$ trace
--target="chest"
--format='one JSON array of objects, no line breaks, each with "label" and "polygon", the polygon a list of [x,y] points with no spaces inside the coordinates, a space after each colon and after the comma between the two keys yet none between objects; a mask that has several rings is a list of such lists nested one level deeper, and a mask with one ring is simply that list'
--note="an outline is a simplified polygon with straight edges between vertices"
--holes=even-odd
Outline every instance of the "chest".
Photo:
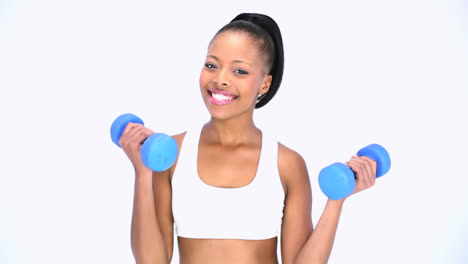
[{"label": "chest", "polygon": [[245,186],[253,181],[257,174],[262,153],[261,145],[255,146],[245,146],[227,147],[216,145],[200,144],[198,151],[197,165],[198,175],[203,182],[212,186],[224,188],[237,188]]},{"label": "chest", "polygon": [[278,235],[281,224],[285,195],[284,186],[281,186],[278,167],[278,145],[277,141],[269,139],[257,144],[231,146],[227,147],[216,144],[210,144],[196,138],[186,137],[182,146],[176,170],[171,180],[172,192],[172,209],[177,235],[182,237],[193,238],[260,240],[271,238]]}]

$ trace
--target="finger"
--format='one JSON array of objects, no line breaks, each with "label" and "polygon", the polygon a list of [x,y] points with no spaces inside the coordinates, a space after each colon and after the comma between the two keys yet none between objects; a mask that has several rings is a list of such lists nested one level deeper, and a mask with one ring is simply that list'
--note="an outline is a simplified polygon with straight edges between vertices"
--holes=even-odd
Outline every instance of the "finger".
[{"label": "finger", "polygon": [[350,161],[346,162],[346,165],[354,172],[355,180],[356,184],[354,189],[353,192],[354,193],[360,192],[361,190],[365,189],[364,184],[364,180],[363,180],[360,172],[361,168],[360,169],[360,164],[355,161],[356,160],[351,159]]},{"label": "finger", "polygon": [[366,157],[361,157],[361,159],[365,161],[367,164],[366,169],[367,167],[370,182],[372,187],[375,183],[376,179],[376,162],[370,158]]},{"label": "finger", "polygon": [[134,138],[135,142],[137,142],[139,146],[139,148],[141,148],[143,144],[148,138],[150,136],[154,134],[155,133],[151,130],[143,126],[140,128],[135,128],[135,133]]},{"label": "finger", "polygon": [[356,183],[359,188],[360,189],[364,189],[368,187],[371,183],[366,167],[366,163],[362,160],[358,158],[360,157],[353,156],[351,160],[348,162],[349,166],[355,173],[356,179]]},{"label": "finger", "polygon": [[346,164],[348,165],[355,174],[362,174],[363,170],[363,168],[362,163],[358,160],[356,156],[353,156]]},{"label": "finger", "polygon": [[125,137],[132,131],[136,128],[140,126],[142,126],[142,125],[137,123],[133,123],[129,122],[126,126],[123,132],[122,133],[121,138],[124,137]]},{"label": "finger", "polygon": [[119,141],[120,141],[121,146],[126,146],[135,144],[136,141],[138,141],[139,136],[144,128],[144,126],[140,124],[134,123],[129,123],[126,128]]},{"label": "finger", "polygon": [[138,136],[138,141],[140,144],[141,146],[147,139],[147,138],[153,134],[152,131],[145,127],[142,127],[142,130],[140,130],[140,134]]},{"label": "finger", "polygon": [[368,161],[369,163],[371,174],[375,176],[373,177],[376,177],[377,166],[377,162],[374,160],[368,157],[362,156],[361,158]]},{"label": "finger", "polygon": [[148,137],[152,135],[153,134],[155,133],[150,129],[145,127],[145,133],[146,137]]},{"label": "finger", "polygon": [[124,129],[118,141],[120,146],[123,147],[125,144],[126,146],[126,138],[129,132],[132,128],[133,127],[132,123],[127,123],[127,124]]},{"label": "finger", "polygon": [[133,131],[138,128],[145,127],[141,124],[137,123],[128,123],[125,130],[124,129],[124,134],[127,133],[127,134],[131,134],[132,132]]},{"label": "finger", "polygon": [[362,178],[364,185],[365,183],[365,188],[368,188],[375,184],[375,172],[373,171],[372,160],[366,157],[357,157],[353,159],[355,160],[355,162],[359,163],[362,169]]},{"label": "finger", "polygon": [[146,131],[147,129],[143,126],[139,126],[141,127],[135,127],[129,134],[129,139],[134,145],[138,146],[142,144],[146,139],[148,137]]},{"label": "finger", "polygon": [[363,164],[365,171],[365,176],[370,184],[370,186],[374,185],[376,176],[375,170],[376,166],[375,165],[375,161],[367,157],[362,156],[357,159],[358,160]]},{"label": "finger", "polygon": [[131,128],[131,123],[128,123],[125,127],[120,136],[119,141],[126,135]]}]

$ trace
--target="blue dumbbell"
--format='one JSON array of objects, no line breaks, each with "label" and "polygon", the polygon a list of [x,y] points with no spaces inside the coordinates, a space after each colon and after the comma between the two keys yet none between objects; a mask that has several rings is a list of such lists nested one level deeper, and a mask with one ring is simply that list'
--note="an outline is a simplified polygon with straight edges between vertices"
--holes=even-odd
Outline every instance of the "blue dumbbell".
[{"label": "blue dumbbell", "polygon": [[[355,173],[345,164],[337,162],[326,167],[321,170],[319,176],[319,185],[324,194],[329,198],[333,200],[338,200],[344,198],[349,195],[354,191],[356,183],[355,180]],[[372,144],[363,148],[357,152],[357,156],[366,156],[376,161],[377,167],[376,176],[377,178],[384,175],[390,170],[391,162],[388,152],[381,146],[377,144]]]},{"label": "blue dumbbell", "polygon": [[[175,139],[163,133],[154,133],[145,140],[142,146],[141,152],[141,156],[143,164],[154,171],[164,171],[171,167],[177,158],[178,146]],[[117,117],[111,126],[110,132],[112,141],[118,146],[120,147],[119,140],[128,123],[138,123],[144,125],[144,123],[140,118],[132,114],[128,113]]]}]

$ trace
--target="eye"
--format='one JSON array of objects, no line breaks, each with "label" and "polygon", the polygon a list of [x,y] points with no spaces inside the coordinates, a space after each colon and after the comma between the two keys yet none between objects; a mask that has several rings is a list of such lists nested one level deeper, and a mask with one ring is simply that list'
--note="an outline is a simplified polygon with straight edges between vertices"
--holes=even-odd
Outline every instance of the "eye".
[{"label": "eye", "polygon": [[217,68],[216,65],[215,65],[211,63],[205,63],[205,65],[204,66],[209,69],[216,69]]},{"label": "eye", "polygon": [[237,74],[243,75],[248,74],[248,72],[244,70],[240,69],[233,71]]}]

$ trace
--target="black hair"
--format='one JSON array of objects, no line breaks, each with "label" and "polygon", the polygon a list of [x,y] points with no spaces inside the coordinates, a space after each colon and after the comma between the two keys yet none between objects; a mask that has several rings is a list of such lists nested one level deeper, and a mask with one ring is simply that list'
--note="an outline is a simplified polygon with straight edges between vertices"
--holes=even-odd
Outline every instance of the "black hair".
[{"label": "black hair", "polygon": [[260,96],[254,108],[260,108],[268,103],[273,98],[280,86],[282,79],[284,67],[284,55],[282,38],[280,30],[276,22],[270,17],[264,14],[252,13],[241,13],[235,17],[232,21],[220,29],[215,36],[226,31],[240,31],[246,33],[256,41],[260,50],[266,57],[267,62],[268,74],[273,76],[268,92]]}]

